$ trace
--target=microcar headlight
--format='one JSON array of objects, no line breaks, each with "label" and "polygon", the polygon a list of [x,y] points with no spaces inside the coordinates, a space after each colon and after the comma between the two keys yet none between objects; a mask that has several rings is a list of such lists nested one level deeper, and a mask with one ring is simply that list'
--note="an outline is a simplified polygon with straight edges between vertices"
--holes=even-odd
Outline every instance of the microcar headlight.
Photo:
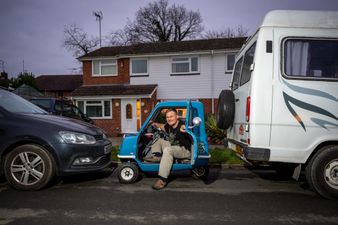
[{"label": "microcar headlight", "polygon": [[93,136],[85,134],[75,132],[65,131],[60,131],[59,133],[62,138],[66,143],[71,144],[95,144],[96,142],[95,138]]}]

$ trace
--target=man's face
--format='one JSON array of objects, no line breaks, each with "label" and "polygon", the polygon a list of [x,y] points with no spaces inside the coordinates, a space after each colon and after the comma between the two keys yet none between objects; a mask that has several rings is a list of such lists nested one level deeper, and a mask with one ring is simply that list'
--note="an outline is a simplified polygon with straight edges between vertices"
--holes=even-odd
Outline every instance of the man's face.
[{"label": "man's face", "polygon": [[169,125],[172,126],[176,124],[178,120],[178,116],[175,112],[171,111],[167,113],[166,114],[166,120]]}]

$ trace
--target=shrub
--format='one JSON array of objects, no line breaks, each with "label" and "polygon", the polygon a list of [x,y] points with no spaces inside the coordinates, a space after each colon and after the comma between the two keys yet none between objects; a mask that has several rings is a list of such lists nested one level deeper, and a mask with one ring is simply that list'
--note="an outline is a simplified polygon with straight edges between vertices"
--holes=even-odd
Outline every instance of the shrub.
[{"label": "shrub", "polygon": [[206,117],[205,127],[206,125],[206,131],[208,136],[210,140],[210,143],[215,144],[223,144],[223,141],[226,136],[226,130],[221,129],[217,127],[217,123],[215,115],[211,114]]}]

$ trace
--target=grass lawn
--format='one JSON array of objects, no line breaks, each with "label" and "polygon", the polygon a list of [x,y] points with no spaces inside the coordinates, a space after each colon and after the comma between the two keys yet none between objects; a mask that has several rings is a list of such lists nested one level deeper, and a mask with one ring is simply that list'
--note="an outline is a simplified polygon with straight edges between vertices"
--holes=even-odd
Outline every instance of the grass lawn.
[{"label": "grass lawn", "polygon": [[[214,149],[209,149],[209,153],[211,154],[211,157],[209,161],[210,164],[220,164],[224,163],[229,164],[243,164],[243,161],[238,158],[232,150],[225,148],[212,148]],[[112,160],[114,161],[118,161],[117,155],[119,151],[119,146],[113,146],[112,149]]]}]

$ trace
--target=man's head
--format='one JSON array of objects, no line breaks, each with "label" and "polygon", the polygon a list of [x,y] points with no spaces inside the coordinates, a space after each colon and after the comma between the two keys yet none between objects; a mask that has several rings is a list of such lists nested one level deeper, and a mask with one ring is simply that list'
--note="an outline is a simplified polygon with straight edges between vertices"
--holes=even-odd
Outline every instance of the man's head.
[{"label": "man's head", "polygon": [[177,111],[175,109],[171,108],[167,110],[166,113],[166,119],[167,123],[171,126],[173,126],[177,123],[179,118],[177,114]]}]

